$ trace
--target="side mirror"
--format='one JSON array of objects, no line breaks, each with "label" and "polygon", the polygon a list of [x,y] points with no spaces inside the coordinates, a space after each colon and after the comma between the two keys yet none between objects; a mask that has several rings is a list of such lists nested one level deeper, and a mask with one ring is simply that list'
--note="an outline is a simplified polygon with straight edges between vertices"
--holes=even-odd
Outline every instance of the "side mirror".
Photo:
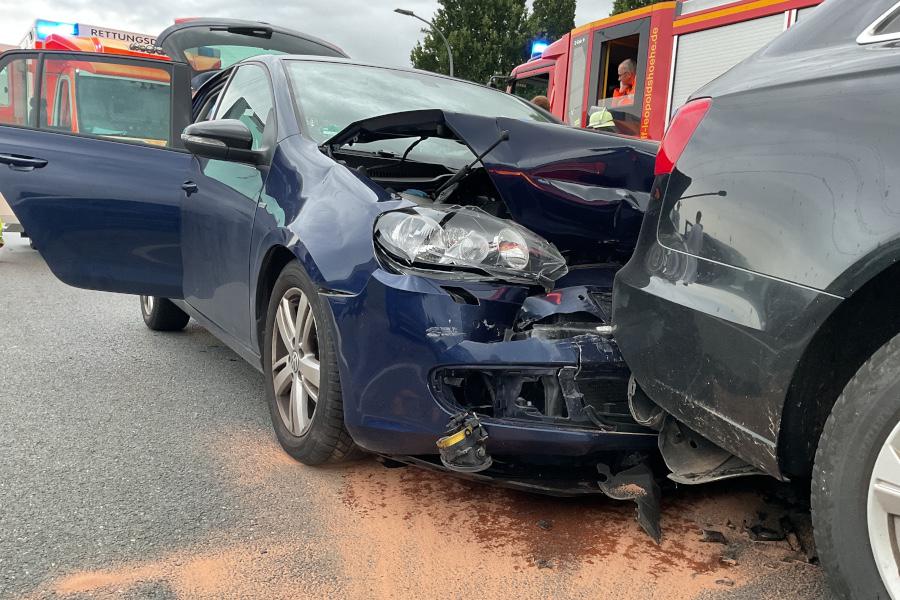
[{"label": "side mirror", "polygon": [[262,152],[252,150],[253,138],[251,131],[242,121],[234,119],[221,119],[195,123],[186,127],[181,135],[182,142],[191,153],[201,157],[254,164],[260,164],[264,156]]}]

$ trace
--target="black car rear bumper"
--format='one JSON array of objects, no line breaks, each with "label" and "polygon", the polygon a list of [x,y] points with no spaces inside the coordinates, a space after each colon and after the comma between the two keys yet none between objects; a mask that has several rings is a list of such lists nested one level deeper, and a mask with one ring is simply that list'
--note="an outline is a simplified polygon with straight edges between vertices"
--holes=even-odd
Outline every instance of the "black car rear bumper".
[{"label": "black car rear bumper", "polygon": [[649,397],[672,415],[723,448],[776,477],[782,477],[777,451],[783,410],[794,372],[816,328],[808,320],[823,320],[842,299],[812,289],[702,259],[660,245],[655,234],[659,212],[650,207],[633,259],[616,275],[613,303],[613,318],[618,345],[633,374]]}]

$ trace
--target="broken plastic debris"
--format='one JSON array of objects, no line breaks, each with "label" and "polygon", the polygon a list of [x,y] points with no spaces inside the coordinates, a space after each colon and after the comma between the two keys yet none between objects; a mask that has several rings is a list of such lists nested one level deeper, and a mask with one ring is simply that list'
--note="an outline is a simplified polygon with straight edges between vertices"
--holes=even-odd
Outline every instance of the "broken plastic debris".
[{"label": "broken plastic debris", "polygon": [[661,541],[659,489],[652,472],[646,464],[642,463],[620,472],[613,476],[608,466],[601,463],[596,466],[601,476],[599,487],[609,497],[619,500],[633,500],[637,506],[637,519],[640,526],[658,545]]},{"label": "broken plastic debris", "polygon": [[756,524],[748,528],[748,533],[752,541],[769,542],[781,541],[785,539],[785,534],[766,527],[760,524]]},{"label": "broken plastic debris", "polygon": [[704,529],[702,532],[701,542],[727,544],[727,541],[725,537],[721,532],[713,530],[708,530]]}]

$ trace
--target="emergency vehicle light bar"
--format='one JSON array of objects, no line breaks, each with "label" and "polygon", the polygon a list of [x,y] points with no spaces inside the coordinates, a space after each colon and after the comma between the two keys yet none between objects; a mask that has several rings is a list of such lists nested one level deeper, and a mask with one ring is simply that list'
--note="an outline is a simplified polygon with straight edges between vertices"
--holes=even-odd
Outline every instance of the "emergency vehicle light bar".
[{"label": "emergency vehicle light bar", "polygon": [[549,46],[548,42],[540,40],[536,40],[538,41],[533,42],[531,49],[531,58],[533,59],[541,56],[544,51]]},{"label": "emergency vehicle light bar", "polygon": [[43,40],[52,34],[58,34],[66,36],[78,36],[78,27],[76,23],[57,22],[44,20],[37,20],[35,23],[35,32],[38,40]]}]

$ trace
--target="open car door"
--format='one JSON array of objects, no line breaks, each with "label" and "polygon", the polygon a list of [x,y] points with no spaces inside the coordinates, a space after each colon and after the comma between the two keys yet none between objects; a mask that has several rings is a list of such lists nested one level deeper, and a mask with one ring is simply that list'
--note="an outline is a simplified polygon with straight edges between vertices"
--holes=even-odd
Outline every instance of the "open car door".
[{"label": "open car door", "polygon": [[176,298],[183,298],[180,209],[193,157],[181,147],[180,133],[190,120],[190,74],[186,64],[163,60],[85,53],[15,50],[0,55],[0,80],[7,84],[0,97],[0,191],[57,278],[75,287]]}]

